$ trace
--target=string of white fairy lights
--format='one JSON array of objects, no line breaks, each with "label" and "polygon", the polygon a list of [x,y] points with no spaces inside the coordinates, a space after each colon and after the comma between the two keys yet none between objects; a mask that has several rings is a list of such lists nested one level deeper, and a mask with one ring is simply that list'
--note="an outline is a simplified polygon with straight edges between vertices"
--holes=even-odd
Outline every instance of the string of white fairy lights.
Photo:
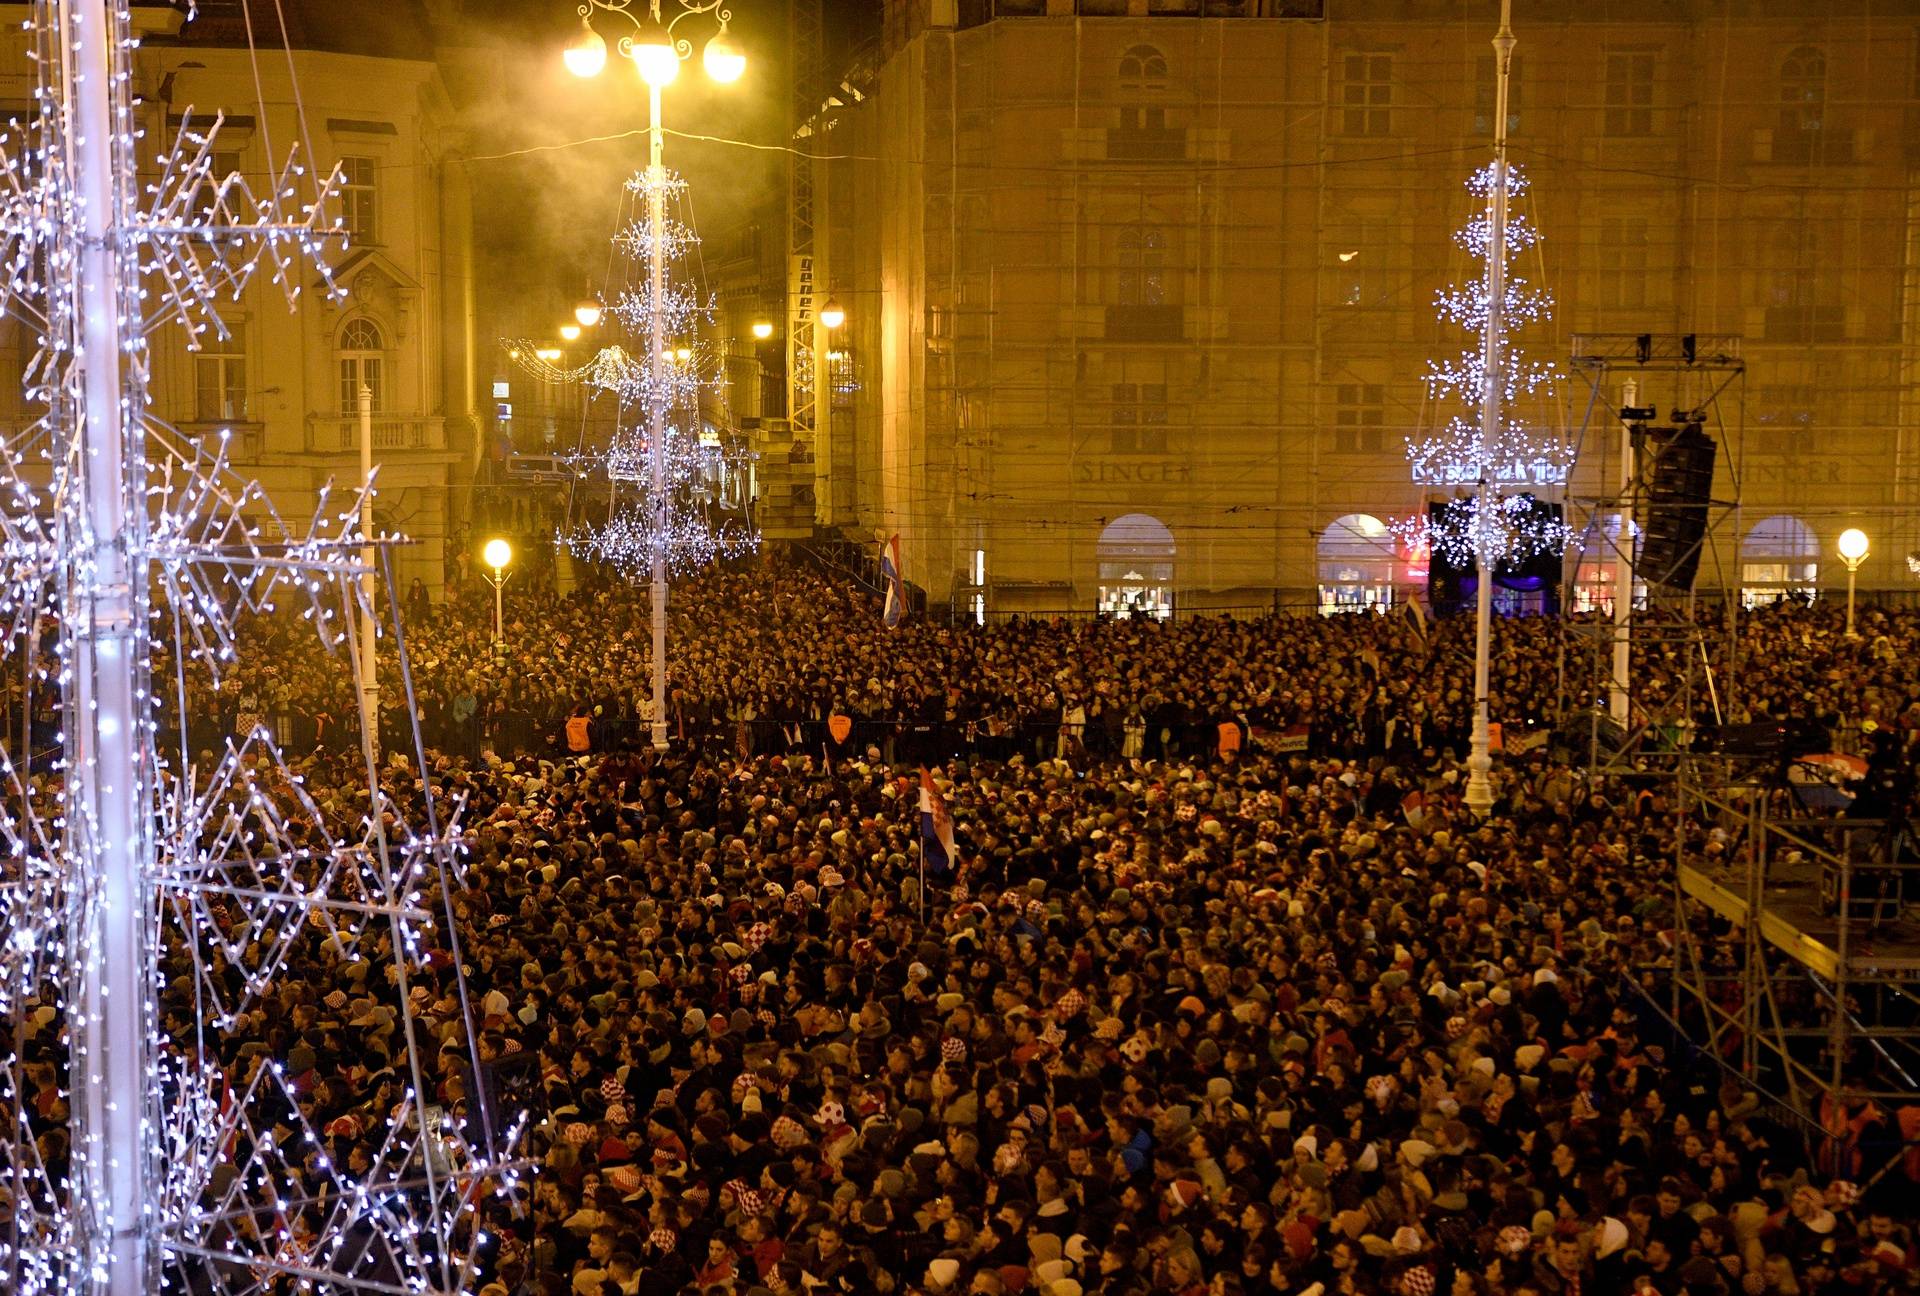
[{"label": "string of white fairy lights", "polygon": [[[247,621],[294,609],[328,648],[356,656],[355,621],[372,616],[401,636],[397,614],[362,595],[364,542],[385,558],[397,537],[360,535],[360,488],[321,495],[307,520],[283,520],[259,486],[232,469],[226,433],[195,439],[164,424],[149,405],[151,338],[164,329],[193,349],[225,330],[217,309],[264,280],[297,307],[304,267],[317,266],[328,294],[327,256],[340,250],[338,175],[317,176],[294,149],[262,185],[215,169],[218,123],[187,120],[169,146],[149,153],[130,98],[136,44],[125,0],[35,0],[22,27],[35,80],[31,115],[0,130],[0,305],[33,336],[22,392],[32,418],[0,439],[0,655],[16,685],[20,731],[0,733],[0,1185],[9,1223],[0,1232],[0,1290],[36,1296],[83,1292],[470,1291],[487,1238],[477,1212],[485,1199],[517,1191],[516,1121],[432,1105],[410,981],[455,940],[448,892],[463,847],[458,808],[438,806],[426,779],[405,801],[388,794],[365,748],[365,809],[340,814],[306,791],[300,769],[257,727],[203,757],[189,742],[189,722],[238,661]],[[242,1065],[235,1032],[304,946],[344,965],[380,961],[400,1078],[395,1102],[362,1136],[368,1163],[355,1171],[329,1161],[285,1060],[263,1051]],[[135,974],[132,1003],[101,992],[114,880],[127,884]],[[131,748],[132,787],[105,787],[113,743]],[[117,837],[102,807],[132,804],[131,839]],[[131,657],[130,708],[122,719],[109,690],[127,677],[124,658]],[[116,497],[123,530],[101,534],[102,500]],[[139,1077],[134,1092],[105,1091],[105,1075]],[[98,467],[107,445],[120,451],[117,475]],[[105,119],[110,138],[87,138],[83,122]],[[37,733],[31,717],[44,709],[57,723]],[[475,1039],[462,990],[462,1039]],[[136,868],[109,877],[131,847]]]}]

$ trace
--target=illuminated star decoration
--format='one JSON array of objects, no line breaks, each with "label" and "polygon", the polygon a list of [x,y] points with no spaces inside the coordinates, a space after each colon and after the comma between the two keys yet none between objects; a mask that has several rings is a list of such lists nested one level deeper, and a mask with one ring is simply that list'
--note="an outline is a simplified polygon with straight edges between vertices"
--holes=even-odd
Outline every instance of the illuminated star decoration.
[{"label": "illuminated star decoration", "polygon": [[[560,457],[586,489],[576,490],[569,520],[556,539],[574,554],[636,579],[649,575],[655,553],[663,553],[670,571],[684,572],[758,549],[759,534],[741,500],[750,455],[743,444],[730,444],[723,432],[709,431],[705,410],[725,403],[721,361],[699,337],[714,315],[712,298],[693,288],[688,266],[700,240],[682,218],[686,182],[674,172],[662,172],[660,195],[670,212],[656,249],[646,217],[655,183],[642,171],[625,181],[621,213],[612,239],[613,257],[603,325],[615,336],[582,363],[569,368],[541,358],[540,347],[522,338],[508,342],[510,356],[544,383],[578,384],[612,399],[618,415],[608,441]],[[665,411],[666,507],[656,511],[652,497],[651,414]],[[654,307],[651,272],[656,254],[662,261],[664,285],[659,304],[668,345],[657,379],[648,352]]]},{"label": "illuminated star decoration", "polygon": [[1497,374],[1503,419],[1490,434],[1483,433],[1481,403],[1488,381],[1485,345],[1491,306],[1493,199],[1497,173],[1490,163],[1465,181],[1467,189],[1483,202],[1481,210],[1454,234],[1454,243],[1482,263],[1482,273],[1467,284],[1453,284],[1436,293],[1435,306],[1440,318],[1459,327],[1472,341],[1450,360],[1430,360],[1423,380],[1435,408],[1453,410],[1439,430],[1407,441],[1406,454],[1414,483],[1433,488],[1477,487],[1484,479],[1499,497],[1483,521],[1478,504],[1445,506],[1436,518],[1423,514],[1393,520],[1393,529],[1407,550],[1426,549],[1459,567],[1483,553],[1494,563],[1521,561],[1566,548],[1572,537],[1565,526],[1534,510],[1530,495],[1500,496],[1503,488],[1546,489],[1565,486],[1572,463],[1572,447],[1564,438],[1534,432],[1512,412],[1518,401],[1550,397],[1558,373],[1551,363],[1530,359],[1512,340],[1512,332],[1552,318],[1552,297],[1515,272],[1515,259],[1538,245],[1540,234],[1524,212],[1513,209],[1529,190],[1521,168],[1507,166],[1506,264],[1503,275]]},{"label": "illuminated star decoration", "polygon": [[[217,129],[186,120],[169,146],[150,154],[131,102],[135,41],[125,0],[35,0],[25,25],[34,85],[30,118],[0,131],[0,305],[32,336],[22,392],[29,421],[0,435],[0,652],[19,700],[53,722],[0,736],[0,1172],[9,1224],[0,1233],[0,1274],[10,1295],[51,1296],[94,1290],[119,1263],[109,1221],[128,1220],[152,1269],[129,1276],[139,1291],[217,1293],[471,1291],[486,1239],[479,1204],[516,1190],[516,1119],[495,1119],[484,1098],[457,1113],[435,1106],[423,1047],[435,1047],[407,990],[452,938],[449,879],[459,868],[461,808],[439,804],[430,785],[390,797],[368,760],[359,804],[321,806],[258,718],[217,739],[200,722],[245,660],[245,627],[278,611],[296,613],[349,670],[359,648],[351,626],[369,616],[400,635],[391,596],[379,607],[362,595],[363,540],[385,559],[394,538],[359,535],[362,486],[339,497],[322,488],[309,518],[282,519],[262,489],[229,466],[227,431],[192,437],[160,420],[149,406],[150,335],[177,329],[189,348],[223,329],[217,311],[263,277],[295,304],[306,266],[333,292],[324,257],[340,246],[338,176],[315,177],[292,151],[263,184],[213,170]],[[364,1169],[332,1164],[303,1107],[302,1078],[260,1038],[256,1019],[295,947],[322,952],[342,975],[367,967],[368,1013],[392,1026],[398,1099],[363,1132]],[[78,121],[102,96],[83,76],[104,76],[109,138],[82,142]],[[124,431],[119,474],[104,478],[94,466],[116,418]],[[134,970],[135,999],[102,993],[107,958]],[[119,1177],[138,1182],[140,1199],[124,1209],[106,1190]],[[108,947],[109,910],[134,938]],[[133,830],[115,836],[102,809],[126,813]],[[110,738],[131,758],[109,766],[101,754]],[[131,891],[121,907],[105,898],[112,877]],[[125,518],[116,534],[95,534],[96,517]],[[102,690],[132,678],[127,707]],[[100,70],[79,72],[81,50],[98,52]],[[131,781],[108,787],[106,769],[132,769]],[[115,304],[111,316],[85,309],[103,294]],[[56,1102],[34,1093],[50,1070]],[[100,410],[100,390],[114,390],[118,410]],[[461,1038],[478,1039],[462,1008]]]}]

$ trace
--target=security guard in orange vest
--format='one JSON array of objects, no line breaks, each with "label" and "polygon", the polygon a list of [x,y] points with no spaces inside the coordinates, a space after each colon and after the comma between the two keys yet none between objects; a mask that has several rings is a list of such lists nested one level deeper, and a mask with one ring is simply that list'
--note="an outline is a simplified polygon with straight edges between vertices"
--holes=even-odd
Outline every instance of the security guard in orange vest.
[{"label": "security guard in orange vest", "polygon": [[569,717],[565,725],[566,741],[569,752],[576,755],[588,754],[592,749],[592,721],[583,706]]}]

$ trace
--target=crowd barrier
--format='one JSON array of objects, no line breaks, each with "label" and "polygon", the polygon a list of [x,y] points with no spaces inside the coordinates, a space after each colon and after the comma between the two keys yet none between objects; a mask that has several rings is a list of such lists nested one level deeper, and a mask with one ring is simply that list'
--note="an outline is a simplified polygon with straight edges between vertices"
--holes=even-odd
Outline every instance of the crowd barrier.
[{"label": "crowd barrier", "polygon": [[[1004,761],[1019,756],[1031,761],[1069,755],[1084,759],[1197,759],[1218,752],[1221,723],[1212,716],[1176,725],[1146,725],[1131,731],[1092,722],[1074,732],[1057,718],[1019,720],[1002,726],[964,720],[855,717],[843,739],[836,739],[824,718],[787,722],[765,719],[689,719],[676,716],[668,728],[674,748],[731,756],[820,755],[855,758],[876,750],[887,764],[927,763],[962,756]],[[458,725],[437,723],[428,715],[425,735],[429,747],[472,756],[484,750],[552,756],[567,754],[565,715],[542,719],[519,715]],[[590,723],[590,751],[602,752],[635,751],[651,744],[651,724],[641,716],[600,716]],[[1300,730],[1253,738],[1289,753],[1351,756],[1369,753],[1331,747]]]}]

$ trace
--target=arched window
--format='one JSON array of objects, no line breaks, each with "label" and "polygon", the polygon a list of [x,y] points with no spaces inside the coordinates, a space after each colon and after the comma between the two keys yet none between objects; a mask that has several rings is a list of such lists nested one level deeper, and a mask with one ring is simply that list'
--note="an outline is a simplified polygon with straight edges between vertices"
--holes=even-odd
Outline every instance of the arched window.
[{"label": "arched window", "polygon": [[1163,53],[1150,45],[1141,44],[1129,47],[1122,55],[1119,64],[1119,82],[1122,89],[1134,93],[1166,89],[1168,74],[1167,62]]},{"label": "arched window", "polygon": [[1826,91],[1827,66],[1824,53],[1815,47],[1800,47],[1790,52],[1783,61],[1780,80],[1780,114],[1774,149],[1775,161],[1791,163],[1806,163],[1820,161]]},{"label": "arched window", "polygon": [[377,325],[362,316],[347,322],[340,333],[337,345],[340,411],[344,414],[357,414],[360,389],[363,385],[372,390],[372,410],[377,413],[384,409],[384,339]]},{"label": "arched window", "polygon": [[1169,529],[1155,517],[1136,513],[1117,517],[1102,530],[1097,546],[1100,610],[1123,620],[1138,615],[1166,619],[1173,612],[1175,541]]},{"label": "arched window", "polygon": [[1316,543],[1321,614],[1385,609],[1393,604],[1394,566],[1396,555],[1393,539],[1386,524],[1372,515],[1356,513],[1339,517],[1327,527]]},{"label": "arched window", "polygon": [[[1621,515],[1617,513],[1595,514],[1579,535],[1579,551],[1576,565],[1571,610],[1575,612],[1600,612],[1610,617],[1613,613],[1615,592],[1618,584],[1620,555],[1619,540]],[[1633,583],[1633,607],[1646,605],[1647,583],[1636,573]],[[1628,533],[1636,547],[1641,541],[1642,531],[1638,524],[1628,522]]]},{"label": "arched window", "polygon": [[1817,591],[1819,540],[1813,529],[1798,518],[1788,515],[1775,515],[1761,520],[1747,533],[1742,546],[1742,600],[1747,607],[1762,606],[1790,596],[1813,597]]}]

